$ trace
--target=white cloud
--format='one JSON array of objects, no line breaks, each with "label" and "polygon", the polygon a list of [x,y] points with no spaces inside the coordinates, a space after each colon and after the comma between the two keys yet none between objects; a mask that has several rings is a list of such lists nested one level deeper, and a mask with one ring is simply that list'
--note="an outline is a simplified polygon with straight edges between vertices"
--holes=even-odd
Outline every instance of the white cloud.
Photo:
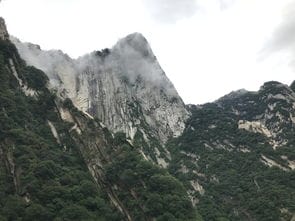
[{"label": "white cloud", "polygon": [[[282,10],[287,3],[295,0],[170,0],[99,0],[25,0],[5,0],[1,2],[0,13],[6,20],[9,32],[24,41],[28,41],[39,44],[42,48],[49,49],[53,48],[62,50],[74,57],[96,50],[114,45],[118,39],[134,32],[141,32],[147,39],[164,70],[176,87],[186,103],[201,103],[214,100],[233,90],[244,88],[251,90],[257,90],[264,81],[276,80],[288,83],[295,79],[293,70],[288,67],[294,56],[289,49],[293,47],[294,32],[293,19],[295,13],[289,14],[290,6],[286,9]],[[262,60],[258,60],[259,53],[266,42],[270,42],[271,55]],[[284,12],[286,17],[281,17]]]},{"label": "white cloud", "polygon": [[234,2],[235,4],[237,0],[219,0],[220,8],[222,10],[228,9],[230,7],[234,5]]},{"label": "white cloud", "polygon": [[198,7],[197,4],[196,0],[143,0],[143,2],[151,16],[154,19],[158,22],[169,23],[174,23],[181,19],[188,18],[192,16],[196,13]]},{"label": "white cloud", "polygon": [[262,51],[262,56],[264,56],[264,58],[269,56],[273,56],[274,54],[279,53],[286,52],[291,54],[293,58],[292,64],[294,64],[295,56],[295,2],[290,2],[290,3],[286,5],[283,11],[283,14],[281,22],[276,26],[269,40],[266,42],[264,47]]}]

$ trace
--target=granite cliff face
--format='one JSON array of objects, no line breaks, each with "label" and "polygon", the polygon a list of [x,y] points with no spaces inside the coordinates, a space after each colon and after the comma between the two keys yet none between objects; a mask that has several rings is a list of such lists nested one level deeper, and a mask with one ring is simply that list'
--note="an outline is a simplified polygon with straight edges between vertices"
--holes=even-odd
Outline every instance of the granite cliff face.
[{"label": "granite cliff face", "polygon": [[91,115],[100,119],[111,131],[115,132],[124,131],[132,141],[136,136],[142,137],[149,146],[152,140],[158,140],[163,145],[169,137],[175,137],[180,135],[184,128],[184,123],[189,115],[182,100],[179,96],[173,85],[165,75],[151,49],[146,39],[140,33],[134,33],[122,39],[111,49],[105,49],[101,51],[97,51],[79,58],[75,60],[60,51],[43,51],[37,46],[32,44],[24,43],[12,38],[21,55],[29,65],[32,65],[44,71],[50,79],[51,87],[56,89],[62,97],[69,97],[79,109]]}]

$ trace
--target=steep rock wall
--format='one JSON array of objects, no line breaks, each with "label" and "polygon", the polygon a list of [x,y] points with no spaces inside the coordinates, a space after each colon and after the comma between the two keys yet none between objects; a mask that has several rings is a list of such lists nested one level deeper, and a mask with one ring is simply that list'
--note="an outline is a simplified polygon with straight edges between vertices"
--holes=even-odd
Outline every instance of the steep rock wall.
[{"label": "steep rock wall", "polygon": [[16,39],[12,38],[21,55],[29,65],[33,65],[42,70],[50,77],[51,87],[56,89],[61,96],[68,97],[72,99],[74,103],[79,109],[97,117],[102,120],[104,124],[114,132],[124,131],[132,140],[138,130],[149,137],[153,137],[165,144],[169,137],[178,136],[183,132],[185,120],[189,117],[182,100],[173,85],[166,76],[164,72],[161,68],[147,41],[140,33],[134,33],[122,39],[111,49],[106,49],[102,51],[97,51],[74,60],[60,51],[42,51],[39,46],[27,43],[22,43]]}]

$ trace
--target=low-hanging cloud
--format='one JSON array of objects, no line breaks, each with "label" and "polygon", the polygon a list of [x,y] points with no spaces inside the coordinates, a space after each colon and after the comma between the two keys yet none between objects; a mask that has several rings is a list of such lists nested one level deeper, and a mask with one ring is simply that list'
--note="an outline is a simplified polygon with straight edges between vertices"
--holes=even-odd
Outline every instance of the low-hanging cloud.
[{"label": "low-hanging cloud", "polygon": [[188,18],[194,15],[198,9],[197,0],[143,0],[143,2],[151,16],[154,19],[158,22],[167,23],[174,23],[182,19]]}]

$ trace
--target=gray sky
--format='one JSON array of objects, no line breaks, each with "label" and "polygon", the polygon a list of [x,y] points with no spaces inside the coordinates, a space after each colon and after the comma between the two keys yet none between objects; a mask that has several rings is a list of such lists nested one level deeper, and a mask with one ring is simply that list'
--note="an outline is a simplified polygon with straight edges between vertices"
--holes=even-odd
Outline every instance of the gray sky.
[{"label": "gray sky", "polygon": [[117,40],[133,32],[141,32],[149,41],[154,52],[167,75],[171,80],[186,103],[192,103],[197,104],[212,101],[233,90],[244,88],[248,90],[257,90],[265,81],[276,80],[289,84],[295,79],[295,0],[123,0],[3,0],[0,6],[0,16],[5,18],[9,32],[21,40],[38,44],[44,49],[60,49],[74,58],[91,51],[113,46]]}]

